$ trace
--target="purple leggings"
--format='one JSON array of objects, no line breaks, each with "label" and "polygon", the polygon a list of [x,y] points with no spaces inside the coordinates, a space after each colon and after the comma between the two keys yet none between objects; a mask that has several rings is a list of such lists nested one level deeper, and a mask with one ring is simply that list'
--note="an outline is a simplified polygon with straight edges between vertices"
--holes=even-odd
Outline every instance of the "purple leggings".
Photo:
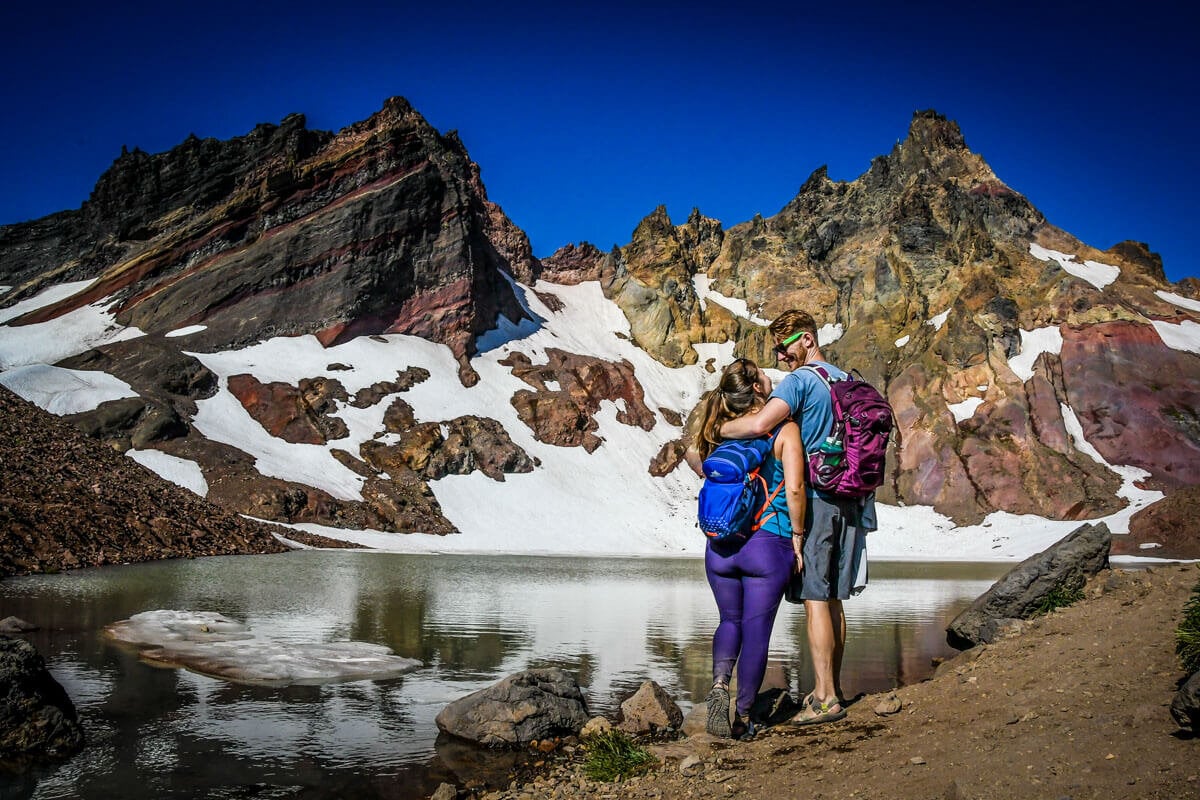
[{"label": "purple leggings", "polygon": [[739,547],[709,541],[705,558],[706,574],[718,606],[720,621],[713,638],[713,681],[729,681],[736,662],[738,682],[736,710],[741,717],[748,715],[765,674],[769,643],[775,617],[795,562],[791,540],[761,529]]}]

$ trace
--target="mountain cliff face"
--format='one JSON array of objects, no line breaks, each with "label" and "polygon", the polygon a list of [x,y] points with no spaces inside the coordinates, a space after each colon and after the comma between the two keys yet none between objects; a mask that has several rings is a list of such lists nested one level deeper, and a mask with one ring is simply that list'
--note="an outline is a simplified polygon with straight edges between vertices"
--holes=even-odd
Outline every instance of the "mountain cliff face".
[{"label": "mountain cliff face", "polygon": [[303,116],[291,115],[279,126],[262,125],[244,137],[225,142],[192,138],[165,154],[124,153],[101,179],[83,209],[4,229],[0,237],[0,273],[18,284],[10,298],[19,300],[56,281],[96,278],[87,290],[13,322],[18,325],[48,320],[100,299],[115,300],[116,321],[155,335],[198,324],[207,328],[193,343],[207,349],[240,345],[274,335],[314,334],[328,345],[360,335],[406,332],[448,345],[458,360],[464,384],[476,380],[468,361],[475,335],[494,327],[498,313],[518,320],[522,312],[500,270],[529,278],[536,266],[526,238],[485,195],[478,171],[455,134],[440,135],[402,99],[393,98],[375,116],[335,134],[306,130]]},{"label": "mountain cliff face", "polygon": [[[597,275],[628,317],[637,343],[668,365],[695,363],[694,343],[736,338],[739,353],[773,364],[759,329],[704,301],[696,278],[768,320],[789,307],[806,309],[830,331],[824,353],[841,366],[856,369],[886,392],[898,415],[891,462],[891,478],[879,495],[884,502],[929,505],[961,522],[976,522],[993,509],[1063,518],[1084,518],[1119,508],[1117,476],[1075,445],[1063,414],[1076,414],[1084,435],[1108,462],[1146,469],[1151,487],[1172,490],[1200,481],[1199,364],[1196,354],[1167,348],[1152,324],[1192,321],[1197,315],[1155,294],[1169,288],[1159,258],[1138,242],[1123,242],[1101,253],[1049,224],[1028,200],[1001,182],[980,157],[969,150],[956,124],[933,112],[916,113],[907,138],[853,182],[834,182],[819,168],[780,213],[722,229],[694,211],[685,224],[674,227],[661,207],[641,221],[630,244],[612,255],[592,254],[599,267],[589,272],[576,264],[586,248],[571,248],[546,259],[547,269],[568,261],[579,275]],[[1022,331],[1054,330],[1062,339],[1060,352],[1042,355],[1029,375],[1015,375],[1008,362],[1022,351]],[[1088,271],[1093,261],[1116,274],[1111,283],[1097,286],[1065,270]],[[959,420],[952,409],[964,403],[978,404],[971,415]]]},{"label": "mountain cliff face", "polygon": [[[77,426],[119,451],[157,450],[200,465],[210,501],[256,518],[359,529],[448,533],[495,484],[525,476],[536,486],[560,472],[576,479],[554,487],[592,508],[581,476],[593,463],[624,471],[635,491],[685,497],[663,506],[684,508],[696,482],[681,462],[683,421],[714,373],[734,354],[774,366],[764,322],[791,306],[813,313],[829,360],[859,371],[886,394],[897,412],[884,503],[929,506],[965,525],[998,510],[1057,519],[1095,518],[1123,507],[1122,477],[1107,464],[1138,470],[1143,485],[1171,493],[1200,482],[1200,355],[1185,341],[1200,321],[1200,283],[1167,284],[1158,257],[1134,241],[1100,252],[1056,228],[969,150],[956,124],[931,111],[915,114],[907,137],[854,182],[834,182],[819,168],[780,212],[725,228],[697,210],[677,226],[660,206],[637,225],[628,244],[606,253],[582,242],[539,262],[519,228],[488,200],[479,172],[455,134],[439,135],[404,100],[392,99],[372,118],[333,134],[308,130],[298,115],[227,142],[191,139],[165,154],[123,153],[82,208],[0,230],[0,307],[23,304],[0,335],[46,329],[98,307],[138,336],[80,347],[48,359],[59,371],[11,357],[0,383],[35,387],[55,376],[114,376],[122,396],[66,413]],[[575,336],[566,320],[579,312],[607,327],[603,338]],[[93,282],[51,302],[35,301],[45,288],[87,278]],[[548,525],[537,505],[519,524]],[[309,334],[329,356],[313,363]],[[447,369],[457,377],[454,391],[437,381]],[[624,441],[614,463],[604,451]],[[650,520],[647,528],[689,524]]]}]

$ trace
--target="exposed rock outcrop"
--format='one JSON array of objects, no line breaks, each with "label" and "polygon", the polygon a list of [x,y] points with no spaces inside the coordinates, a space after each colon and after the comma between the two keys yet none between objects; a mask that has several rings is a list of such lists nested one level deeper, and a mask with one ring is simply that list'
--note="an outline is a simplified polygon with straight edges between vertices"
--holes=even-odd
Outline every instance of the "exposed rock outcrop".
[{"label": "exposed rock outcrop", "polygon": [[1052,595],[1068,596],[1083,589],[1088,578],[1107,566],[1111,535],[1105,524],[1083,525],[1052,547],[1027,559],[1000,579],[947,627],[947,640],[951,646],[964,650],[979,644],[992,643],[1018,622],[1050,609],[1056,600]]},{"label": "exposed rock outcrop", "polygon": [[500,363],[510,367],[514,375],[534,388],[516,392],[511,401],[523,422],[529,426],[538,440],[561,446],[582,446],[590,454],[604,441],[595,432],[599,427],[594,417],[602,401],[620,403],[616,416],[618,422],[648,430],[655,426],[655,414],[646,406],[643,391],[635,376],[633,366],[627,362],[615,363],[548,348],[546,354],[548,363],[536,367],[524,353],[515,352]]},{"label": "exposed rock outcrop", "polygon": [[575,678],[560,668],[530,669],[511,675],[489,687],[454,701],[445,707],[435,718],[439,731],[487,746],[498,747],[520,746],[549,737],[578,734],[589,719],[585,700]]}]

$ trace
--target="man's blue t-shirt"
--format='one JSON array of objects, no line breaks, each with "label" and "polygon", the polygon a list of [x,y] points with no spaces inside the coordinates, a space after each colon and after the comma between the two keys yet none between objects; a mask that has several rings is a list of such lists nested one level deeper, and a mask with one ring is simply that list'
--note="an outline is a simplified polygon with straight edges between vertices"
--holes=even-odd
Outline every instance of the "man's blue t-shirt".
[{"label": "man's blue t-shirt", "polygon": [[[798,368],[783,378],[771,394],[772,398],[779,398],[788,404],[791,418],[800,425],[803,444],[806,451],[814,451],[831,432],[834,419],[830,391],[819,375],[809,369]],[[815,361],[809,363],[822,366],[833,380],[845,379],[848,373],[826,362]]]}]

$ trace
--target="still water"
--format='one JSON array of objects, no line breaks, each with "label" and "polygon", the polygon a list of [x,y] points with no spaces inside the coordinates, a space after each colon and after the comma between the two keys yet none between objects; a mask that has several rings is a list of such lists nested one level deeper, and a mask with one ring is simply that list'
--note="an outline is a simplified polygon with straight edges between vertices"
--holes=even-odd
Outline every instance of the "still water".
[{"label": "still water", "polygon": [[[303,551],[280,555],[206,558],[106,568],[0,581],[0,618],[13,614],[42,627],[29,637],[75,703],[90,742],[83,752],[62,765],[0,778],[0,798],[37,798],[426,797],[442,780],[461,785],[480,778],[479,754],[454,742],[438,741],[434,718],[445,704],[524,668],[557,665],[577,674],[592,713],[610,713],[646,679],[654,679],[676,698],[685,711],[704,697],[710,682],[710,645],[717,614],[700,559],[665,560],[403,555],[359,552]],[[99,635],[104,625],[153,609],[220,612],[285,645],[355,640],[383,645],[425,666],[395,679],[274,688],[240,685],[178,669],[151,667]],[[846,692],[877,691],[927,678],[932,657],[950,655],[943,627],[1008,568],[1003,564],[872,564],[869,589],[847,603],[849,638],[843,671]],[[775,626],[766,685],[807,691],[813,681],[804,650],[804,618],[799,608],[784,604]]]}]

